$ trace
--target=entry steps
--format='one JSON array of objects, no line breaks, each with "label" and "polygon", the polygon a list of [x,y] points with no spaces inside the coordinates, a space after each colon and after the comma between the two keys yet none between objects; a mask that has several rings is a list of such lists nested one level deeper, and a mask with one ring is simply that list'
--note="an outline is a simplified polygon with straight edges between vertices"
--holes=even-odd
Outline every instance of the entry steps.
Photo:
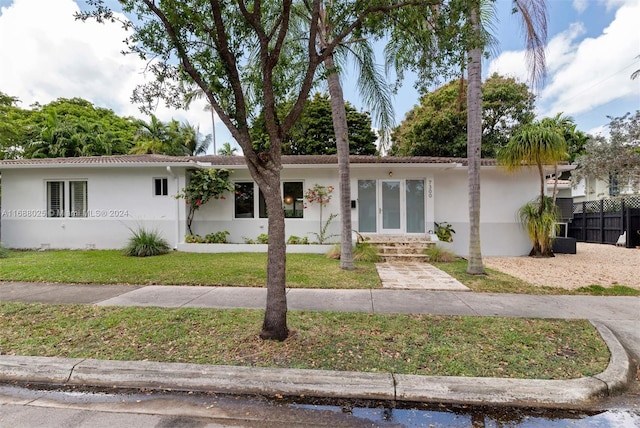
[{"label": "entry steps", "polygon": [[376,247],[382,262],[428,262],[429,256],[424,253],[425,250],[436,245],[435,241],[431,241],[428,235],[424,236],[388,235],[369,235],[364,237],[369,244]]}]

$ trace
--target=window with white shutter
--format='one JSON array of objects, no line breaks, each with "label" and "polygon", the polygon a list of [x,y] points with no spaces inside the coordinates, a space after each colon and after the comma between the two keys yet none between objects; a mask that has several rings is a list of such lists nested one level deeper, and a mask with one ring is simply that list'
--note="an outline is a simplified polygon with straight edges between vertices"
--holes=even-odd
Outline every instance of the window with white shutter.
[{"label": "window with white shutter", "polygon": [[47,217],[55,218],[66,217],[88,217],[88,186],[87,181],[80,181],[63,180],[59,181],[46,181],[46,199]]},{"label": "window with white shutter", "polygon": [[69,181],[70,207],[70,217],[87,217],[87,181]]},{"label": "window with white shutter", "polygon": [[64,217],[64,212],[65,208],[64,203],[65,198],[64,191],[64,181],[48,181],[47,184],[47,217]]}]

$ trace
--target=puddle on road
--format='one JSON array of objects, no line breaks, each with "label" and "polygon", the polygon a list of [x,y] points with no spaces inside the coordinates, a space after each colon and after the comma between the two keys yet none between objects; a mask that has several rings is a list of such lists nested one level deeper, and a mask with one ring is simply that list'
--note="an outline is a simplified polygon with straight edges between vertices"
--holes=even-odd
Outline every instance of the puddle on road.
[{"label": "puddle on road", "polygon": [[513,427],[524,428],[564,428],[569,427],[584,428],[625,428],[640,427],[640,411],[625,409],[610,410],[595,412],[564,410],[505,408],[465,408],[450,406],[443,406],[439,409],[409,408],[405,409],[361,408],[347,409],[343,407],[322,405],[321,406],[304,404],[300,405],[292,404],[293,407],[348,413],[357,418],[371,421],[375,427],[424,427],[433,428],[448,427],[503,428]]},{"label": "puddle on road", "polygon": [[150,409],[176,409],[174,415],[190,417],[233,419],[241,418],[251,426],[270,426],[268,421],[276,421],[291,426],[314,426],[321,421],[323,426],[342,427],[425,427],[429,428],[454,427],[489,428],[593,428],[617,428],[640,427],[640,409],[638,405],[612,406],[605,410],[565,410],[500,407],[482,407],[404,403],[394,403],[373,401],[325,400],[239,396],[188,392],[100,389],[23,387],[15,385],[0,385],[0,394],[23,399],[55,401],[64,405],[77,404],[81,407],[92,404],[105,405],[112,403],[122,411],[137,412],[137,403]]}]

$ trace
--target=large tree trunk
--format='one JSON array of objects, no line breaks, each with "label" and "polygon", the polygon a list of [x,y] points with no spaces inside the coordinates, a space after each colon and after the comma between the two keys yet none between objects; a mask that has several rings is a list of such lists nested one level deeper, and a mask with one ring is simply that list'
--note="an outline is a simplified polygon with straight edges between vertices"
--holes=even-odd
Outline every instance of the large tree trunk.
[{"label": "large tree trunk", "polygon": [[[482,104],[481,81],[481,70],[482,48],[476,48],[468,52],[468,72],[467,105],[468,112],[467,135],[468,178],[469,220],[469,251],[467,273],[472,274],[484,274],[481,251],[480,230],[480,175],[482,128]],[[470,11],[470,20],[476,34],[480,34],[479,11],[479,4],[475,4]]]},{"label": "large tree trunk", "polygon": [[[267,290],[266,310],[260,337],[264,339],[283,340],[288,337],[287,318],[286,281],[286,247],[284,213],[282,206],[282,199],[280,187],[280,171],[272,171],[273,175],[267,184],[270,188],[267,192],[263,192],[269,215],[268,222],[268,232],[269,238],[268,245]],[[274,186],[278,190],[273,190]]]},{"label": "large tree trunk", "polygon": [[267,298],[262,330],[260,334],[260,338],[283,341],[288,337],[286,289],[286,254],[285,225],[281,185],[280,163],[272,160],[263,163],[258,155],[258,159],[252,158],[255,162],[248,163],[252,176],[257,183],[264,196],[268,213],[268,235],[267,288]]},{"label": "large tree trunk", "polygon": [[328,86],[331,99],[332,117],[337,147],[339,175],[340,203],[340,213],[342,229],[341,232],[341,245],[340,268],[347,270],[354,270],[352,240],[351,209],[350,201],[351,199],[350,180],[349,152],[348,129],[344,97],[338,74],[336,71],[333,56],[329,55],[325,61],[325,65],[329,73],[328,78]]}]

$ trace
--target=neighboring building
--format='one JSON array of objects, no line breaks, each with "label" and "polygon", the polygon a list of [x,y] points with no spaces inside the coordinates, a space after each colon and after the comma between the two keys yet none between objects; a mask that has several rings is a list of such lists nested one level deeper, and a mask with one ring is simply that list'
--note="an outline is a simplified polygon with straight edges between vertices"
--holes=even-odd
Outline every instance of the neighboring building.
[{"label": "neighboring building", "polygon": [[[132,230],[142,226],[158,230],[174,248],[185,249],[187,207],[184,200],[175,198],[187,182],[190,170],[198,168],[225,168],[231,170],[236,192],[226,194],[224,199],[210,201],[196,213],[191,229],[199,235],[226,230],[232,243],[240,243],[267,232],[267,219],[263,201],[242,157],[226,156],[174,157],[156,155],[0,160],[2,179],[2,242],[9,248],[34,249],[38,248],[103,249],[124,247]],[[434,231],[434,222],[449,222],[456,232],[452,248],[459,255],[467,255],[469,222],[466,159],[443,158],[351,156],[352,227],[362,235],[381,234],[428,236]],[[507,173],[492,160],[483,159],[481,170],[481,231],[482,251],[484,256],[527,255],[532,246],[518,219],[517,210],[538,195],[539,180],[536,168],[525,168],[515,173]],[[283,206],[286,211],[286,236],[307,236],[313,241],[313,233],[319,231],[320,211],[319,205],[306,203],[303,194],[316,184],[335,187],[333,198],[323,210],[324,221],[332,213],[339,213],[338,168],[336,156],[283,156],[282,184]],[[340,235],[340,220],[337,216],[328,233]]]},{"label": "neighboring building", "polygon": [[594,200],[607,199],[615,197],[638,194],[640,194],[640,188],[635,188],[629,183],[624,184],[619,182],[615,177],[612,177],[608,180],[604,180],[592,178],[583,179],[578,182],[576,186],[572,188],[572,197],[574,198],[574,202],[585,202]]}]

